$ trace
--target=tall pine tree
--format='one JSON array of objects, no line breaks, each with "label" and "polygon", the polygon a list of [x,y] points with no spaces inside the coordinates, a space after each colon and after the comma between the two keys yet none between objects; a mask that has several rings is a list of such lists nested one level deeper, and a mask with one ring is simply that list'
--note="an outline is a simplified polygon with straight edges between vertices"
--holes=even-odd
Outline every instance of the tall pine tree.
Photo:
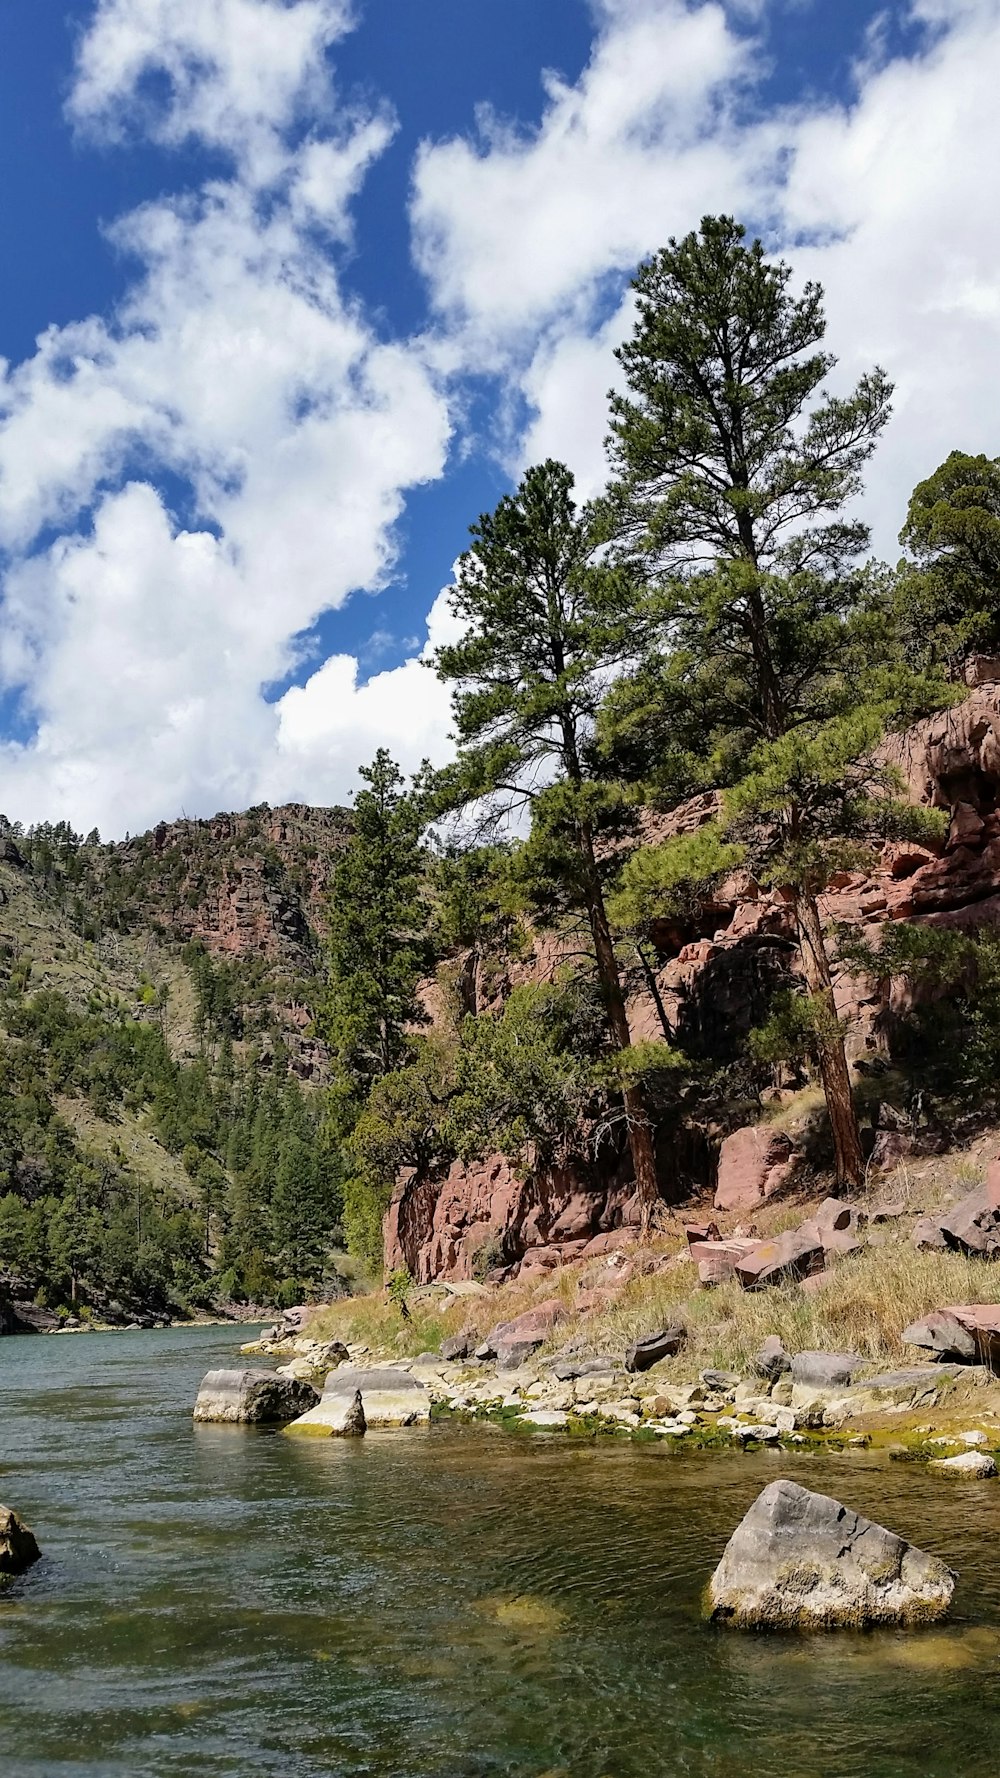
[{"label": "tall pine tree", "polygon": [[[522,873],[533,881],[537,906],[586,916],[612,1049],[623,1053],[631,1047],[625,996],[605,904],[606,853],[602,863],[600,836],[622,818],[622,796],[596,775],[592,744],[595,717],[609,672],[623,650],[623,575],[597,565],[589,516],[577,513],[570,470],[549,460],[528,470],[518,489],[472,527],[473,544],[460,563],[451,607],[464,628],[461,640],[438,649],[434,661],[440,678],[451,684],[459,753],[457,765],[443,780],[451,806],[467,806],[483,799],[493,808],[531,807],[532,833],[521,859]],[[652,1136],[640,1086],[632,1080],[622,1090],[638,1198],[644,1223],[659,1194]]]},{"label": "tall pine tree", "polygon": [[[700,231],[670,244],[640,268],[634,283],[638,315],[632,339],[618,351],[628,391],[611,397],[613,484],[605,506],[605,525],[623,559],[639,565],[652,590],[642,615],[660,658],[643,664],[632,686],[654,703],[662,693],[679,782],[729,786],[718,857],[732,861],[731,840],[742,842],[748,862],[788,892],[796,920],[802,969],[814,1011],[815,1039],[841,1182],[857,1182],[864,1172],[858,1128],[818,900],[837,848],[832,841],[887,819],[888,798],[874,795],[873,750],[904,698],[866,613],[866,586],[858,563],[869,542],[865,525],[844,515],[888,416],[891,389],[881,370],[871,370],[846,397],[820,392],[835,361],[821,346],[826,329],[820,287],[810,283],[795,295],[788,265],[770,260],[731,217],[705,218]],[[631,884],[653,907],[657,862],[665,886],[675,887],[683,871],[683,843],[632,865]],[[631,745],[642,726],[642,713],[622,690],[615,700]],[[707,838],[698,841],[698,870],[705,875]]]}]

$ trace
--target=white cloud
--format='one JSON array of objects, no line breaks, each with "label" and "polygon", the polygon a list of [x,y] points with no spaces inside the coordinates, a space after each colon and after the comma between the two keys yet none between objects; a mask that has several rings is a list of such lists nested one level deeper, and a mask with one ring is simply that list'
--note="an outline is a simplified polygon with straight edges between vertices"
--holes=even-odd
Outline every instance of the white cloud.
[{"label": "white cloud", "polygon": [[233,156],[258,183],[275,176],[288,161],[284,133],[306,107],[312,114],[330,105],[324,53],[349,28],[352,8],[347,0],[98,0],[97,12],[80,46],[76,79],[67,110],[81,130],[114,141],[137,127],[157,142],[176,148],[193,139]]},{"label": "white cloud", "polygon": [[[341,291],[335,265],[315,230],[345,234],[349,199],[389,131],[384,117],[357,118],[339,135],[293,143],[284,133],[311,78],[311,60],[342,11],[323,0],[204,0],[161,7],[152,0],[105,0],[81,52],[76,114],[129,117],[141,75],[157,54],[176,74],[174,110],[154,126],[164,139],[237,140],[246,120],[259,143],[270,131],[282,154],[281,187],[259,204],[260,153],[232,179],[143,207],[117,224],[115,241],[136,260],[139,273],[113,321],[95,317],[45,333],[33,358],[6,372],[0,391],[0,546],[7,555],[0,672],[38,728],[28,743],[3,746],[5,808],[27,820],[63,815],[113,834],[185,808],[192,814],[260,800],[264,783],[284,797],[345,796],[363,749],[323,759],[314,718],[312,748],[285,744],[286,707],[267,703],[263,690],[295,666],[298,636],[357,589],[378,590],[391,574],[404,489],[441,474],[449,435],[447,403],[418,345],[385,343]],[[269,66],[279,14],[291,31],[277,69]],[[350,692],[362,713],[376,700],[363,686]],[[184,511],[170,514],[162,488],[176,489]],[[336,700],[350,727],[346,680]]]},{"label": "white cloud", "polygon": [[[585,316],[602,277],[634,262],[675,227],[686,228],[721,191],[740,202],[752,186],[754,168],[749,154],[734,155],[729,101],[751,72],[752,44],[729,28],[723,6],[672,0],[616,0],[601,7],[603,20],[589,64],[575,87],[550,74],[545,77],[547,108],[540,128],[526,132],[485,111],[475,141],[459,138],[422,147],[416,166],[412,212],[416,258],[429,280],[435,304],[452,323],[463,322],[471,334],[470,349],[480,356],[487,344],[537,328],[564,310]],[[758,153],[765,144],[756,138],[745,146]]]},{"label": "white cloud", "polygon": [[590,65],[572,89],[552,83],[542,126],[530,135],[488,118],[476,140],[425,146],[418,165],[413,210],[416,249],[437,303],[473,359],[494,364],[523,395],[533,413],[517,442],[505,441],[505,460],[516,465],[553,453],[576,467],[585,493],[600,479],[608,386],[615,380],[614,346],[628,328],[628,304],[607,319],[607,281],[622,283],[639,260],[709,212],[736,211],[790,257],[798,277],[818,277],[828,289],[829,345],[841,356],[841,383],[877,360],[897,382],[896,415],[870,471],[867,509],[879,550],[892,556],[909,491],[953,447],[1000,451],[993,392],[1000,381],[1000,234],[988,225],[1000,195],[1000,132],[995,101],[1000,78],[1000,0],[913,0],[909,16],[933,29],[910,57],[859,59],[856,96],[848,106],[815,101],[761,117],[738,109],[738,96],[748,79],[748,46],[714,5],[676,0],[619,0],[607,6]]}]

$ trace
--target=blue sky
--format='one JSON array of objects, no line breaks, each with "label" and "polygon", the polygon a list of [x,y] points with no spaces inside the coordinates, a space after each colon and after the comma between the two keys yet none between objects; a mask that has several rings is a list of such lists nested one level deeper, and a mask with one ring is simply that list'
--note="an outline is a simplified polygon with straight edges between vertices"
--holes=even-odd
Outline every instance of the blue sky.
[{"label": "blue sky", "polygon": [[955,445],[1000,452],[990,378],[1000,371],[1000,252],[981,219],[996,208],[1000,0],[514,0],[76,0],[10,0],[0,13],[0,218],[7,250],[0,294],[0,351],[10,367],[0,420],[0,723],[7,813],[25,820],[65,817],[112,835],[172,816],[267,800],[343,800],[361,764],[384,740],[408,766],[447,754],[448,700],[418,656],[448,629],[446,585],[469,524],[535,456],[565,455],[586,494],[599,484],[613,347],[629,330],[628,277],[640,257],[711,210],[733,209],[828,291],[831,342],[846,380],[880,360],[897,380],[897,417],[871,477],[868,511],[880,550],[892,551],[910,486]]}]

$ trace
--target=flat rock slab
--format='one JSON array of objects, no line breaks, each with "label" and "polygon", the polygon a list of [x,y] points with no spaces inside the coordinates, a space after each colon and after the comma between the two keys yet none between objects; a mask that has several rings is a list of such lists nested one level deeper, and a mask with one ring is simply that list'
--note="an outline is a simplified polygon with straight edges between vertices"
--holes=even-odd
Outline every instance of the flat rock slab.
[{"label": "flat rock slab", "polygon": [[323,1393],[317,1404],[289,1425],[288,1432],[342,1437],[349,1430],[347,1422],[359,1393],[367,1429],[396,1428],[425,1423],[430,1419],[431,1397],[426,1387],[408,1371],[396,1368],[342,1366],[327,1377]]},{"label": "flat rock slab", "polygon": [[947,1305],[942,1312],[960,1325],[971,1337],[975,1343],[976,1353],[981,1362],[988,1365],[995,1365],[1000,1359],[1000,1305],[990,1304]]},{"label": "flat rock slab", "polygon": [[861,1387],[866,1391],[877,1391],[892,1392],[917,1389],[925,1387],[936,1387],[942,1382],[959,1374],[954,1365],[938,1364],[902,1368],[865,1379]]},{"label": "flat rock slab", "polygon": [[809,1629],[864,1626],[873,1623],[908,1625],[932,1622],[946,1615],[957,1577],[941,1560],[912,1546],[901,1537],[835,1500],[783,1479],[772,1482],[761,1493],[731,1537],[707,1592],[711,1618],[745,1628]]},{"label": "flat rock slab", "polygon": [[39,1559],[41,1553],[33,1533],[14,1511],[8,1507],[0,1505],[0,1577],[9,1577],[22,1574]]},{"label": "flat rock slab", "polygon": [[553,1409],[536,1408],[521,1416],[521,1423],[541,1428],[557,1429],[566,1426],[568,1417],[566,1412]]},{"label": "flat rock slab", "polygon": [[939,1355],[945,1359],[960,1362],[974,1361],[978,1354],[975,1336],[948,1311],[939,1310],[931,1312],[908,1325],[902,1332],[902,1342]]},{"label": "flat rock slab", "polygon": [[283,1424],[293,1420],[318,1402],[319,1394],[309,1381],[262,1369],[217,1370],[207,1373],[200,1387],[194,1410],[194,1421],[202,1423],[257,1424]]},{"label": "flat rock slab", "polygon": [[773,1240],[761,1242],[735,1266],[735,1276],[745,1289],[759,1289],[803,1278],[823,1267],[825,1253],[819,1235],[807,1230],[789,1230]]},{"label": "flat rock slab", "polygon": [[983,1452],[970,1451],[948,1458],[931,1460],[928,1468],[962,1479],[989,1479],[997,1475],[997,1466],[993,1457]]}]

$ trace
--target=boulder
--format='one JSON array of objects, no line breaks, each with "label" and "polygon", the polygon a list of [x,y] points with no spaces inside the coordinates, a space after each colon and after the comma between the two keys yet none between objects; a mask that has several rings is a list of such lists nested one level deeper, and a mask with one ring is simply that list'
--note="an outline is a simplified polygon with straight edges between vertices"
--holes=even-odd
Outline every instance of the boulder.
[{"label": "boulder", "polygon": [[791,1362],[791,1375],[794,1383],[822,1389],[838,1388],[851,1383],[855,1372],[861,1367],[862,1361],[858,1355],[849,1353],[834,1353],[807,1350],[794,1356]]},{"label": "boulder", "polygon": [[446,1338],[441,1342],[440,1355],[446,1361],[459,1361],[467,1358],[473,1353],[475,1336],[467,1333],[462,1333]]},{"label": "boulder", "polygon": [[343,1435],[358,1428],[349,1425],[359,1395],[366,1428],[402,1427],[428,1422],[430,1415],[430,1395],[425,1386],[407,1370],[377,1366],[367,1369],[346,1365],[329,1374],[319,1403],[288,1425],[288,1432],[319,1436]]},{"label": "boulder", "polygon": [[740,1382],[739,1376],[735,1373],[714,1369],[706,1369],[701,1371],[700,1378],[705,1387],[714,1393],[735,1391]]},{"label": "boulder", "polygon": [[211,1370],[202,1380],[194,1410],[194,1421],[204,1423],[282,1424],[293,1420],[318,1402],[321,1397],[311,1383],[303,1379],[281,1375],[273,1370]]},{"label": "boulder", "polygon": [[645,1371],[661,1360],[676,1354],[686,1339],[686,1328],[679,1324],[675,1324],[643,1337],[627,1348],[624,1361],[626,1371],[633,1373]]},{"label": "boulder", "polygon": [[735,1266],[735,1275],[745,1289],[757,1289],[800,1279],[823,1268],[824,1252],[821,1238],[806,1227],[799,1230],[791,1230],[772,1240],[761,1242]]},{"label": "boulder", "polygon": [[947,1613],[957,1577],[944,1563],[832,1498],[805,1489],[788,1480],[776,1480],[763,1490],[731,1537],[707,1591],[711,1618],[747,1628],[809,1629],[859,1626],[872,1623],[909,1624],[935,1621]]},{"label": "boulder", "polygon": [[765,1339],[754,1359],[754,1369],[758,1375],[772,1381],[791,1370],[791,1360],[778,1336],[772,1335]]},{"label": "boulder", "polygon": [[555,1358],[551,1366],[554,1376],[561,1381],[569,1381],[591,1376],[611,1376],[617,1367],[614,1359],[608,1355],[576,1356],[566,1354]]},{"label": "boulder", "polygon": [[992,1304],[948,1305],[941,1313],[951,1318],[973,1339],[977,1356],[982,1363],[994,1368],[1000,1367],[1000,1305]]},{"label": "boulder", "polygon": [[715,1221],[703,1221],[684,1225],[684,1233],[689,1246],[698,1243],[719,1241],[720,1237],[720,1231]]},{"label": "boulder", "polygon": [[315,1355],[316,1363],[319,1368],[326,1366],[330,1367],[349,1362],[350,1356],[348,1349],[341,1341],[333,1340],[319,1347]]},{"label": "boulder", "polygon": [[700,1283],[707,1287],[725,1282],[734,1276],[737,1265],[760,1244],[755,1240],[734,1239],[725,1240],[699,1241],[691,1244],[689,1250],[691,1258],[697,1263]]},{"label": "boulder", "polygon": [[985,1452],[969,1451],[947,1458],[930,1460],[928,1468],[963,1479],[989,1479],[997,1475],[997,1466],[994,1458]]},{"label": "boulder", "polygon": [[992,1258],[1000,1254],[1000,1173],[995,1162],[985,1185],[969,1193],[946,1215],[940,1219],[939,1225],[948,1246],[972,1256]]},{"label": "boulder", "polygon": [[564,1316],[564,1306],[558,1298],[550,1298],[509,1321],[498,1324],[490,1331],[483,1343],[489,1350],[489,1355],[499,1356],[501,1348],[531,1342],[531,1350],[535,1349],[548,1338],[556,1324]]},{"label": "boulder", "polygon": [[947,1361],[966,1362],[974,1361],[977,1355],[977,1347],[975,1337],[951,1314],[939,1310],[931,1312],[910,1324],[903,1330],[902,1340],[905,1345],[915,1346]]},{"label": "boulder", "polygon": [[0,1504],[0,1577],[20,1575],[39,1559],[41,1553],[33,1533],[13,1510]]},{"label": "boulder", "polygon": [[508,1371],[518,1369],[529,1360],[544,1342],[541,1335],[500,1342],[495,1350],[498,1370]]},{"label": "boulder", "polygon": [[782,1132],[758,1125],[745,1127],[729,1135],[721,1145],[714,1203],[717,1210],[742,1211],[756,1208],[785,1182],[793,1166],[793,1148],[789,1137]]}]

